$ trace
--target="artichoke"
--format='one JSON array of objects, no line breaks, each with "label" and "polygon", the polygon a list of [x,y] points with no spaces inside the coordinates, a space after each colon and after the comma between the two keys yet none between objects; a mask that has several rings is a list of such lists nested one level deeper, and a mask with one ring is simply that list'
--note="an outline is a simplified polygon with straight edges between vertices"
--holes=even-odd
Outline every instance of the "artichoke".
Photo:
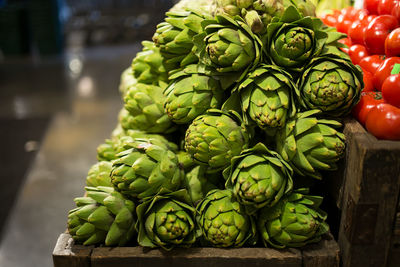
[{"label": "artichoke", "polygon": [[262,34],[265,33],[267,27],[273,17],[281,17],[286,9],[290,6],[296,7],[303,16],[315,16],[315,6],[310,1],[304,0],[216,0],[217,14],[226,13],[232,16],[242,16],[253,32]]},{"label": "artichoke", "polygon": [[262,237],[265,246],[271,245],[276,248],[295,247],[301,247],[309,243],[318,242],[321,238],[321,236],[329,231],[329,228],[325,221],[327,217],[326,213],[318,208],[322,201],[322,197],[305,195],[308,193],[308,189],[300,189],[280,200],[273,208],[266,207],[260,210],[257,223],[259,231]]},{"label": "artichoke", "polygon": [[204,22],[204,32],[195,37],[196,52],[205,68],[206,72],[221,76],[221,79],[225,79],[223,89],[237,81],[241,80],[249,70],[260,62],[261,58],[261,40],[255,35],[251,31],[247,24],[238,17],[232,18],[225,15],[217,15],[214,20],[207,21],[207,26]]},{"label": "artichoke", "polygon": [[190,198],[185,189],[180,190],[172,193],[165,190],[160,191],[160,193],[153,197],[147,199],[137,207],[138,221],[138,242],[141,246],[154,248],[155,247],[161,247],[166,250],[170,250],[175,247],[189,247],[196,241],[195,220],[195,210],[191,205]]},{"label": "artichoke", "polygon": [[297,89],[295,85],[292,81],[292,77],[286,72],[275,66],[262,64],[257,67],[254,71],[250,72],[244,81],[239,85],[238,89],[240,93],[243,112],[246,114],[245,118],[250,117],[261,129],[278,128],[284,126],[287,119],[293,116],[296,112],[296,108],[293,99],[293,94]]},{"label": "artichoke", "polygon": [[97,147],[97,160],[100,161],[111,161],[115,159],[116,159],[116,153],[113,147],[113,141],[109,139],[107,139],[106,138],[105,143],[101,144]]},{"label": "artichoke", "polygon": [[164,91],[166,97],[164,105],[165,111],[173,122],[181,124],[190,123],[193,119],[202,114],[207,110],[211,108],[219,108],[222,104],[223,91],[218,80],[206,75],[198,73],[194,73],[189,75],[180,74],[184,76],[175,75],[172,77],[176,77]]},{"label": "artichoke", "polygon": [[103,186],[112,187],[113,185],[112,186],[110,175],[112,167],[112,163],[109,161],[100,161],[92,166],[89,170],[86,180],[86,185],[92,187]]},{"label": "artichoke", "polygon": [[197,203],[199,200],[203,199],[210,190],[217,189],[222,179],[223,180],[219,173],[213,173],[211,174],[207,173],[207,167],[199,165],[193,168],[185,174],[185,186],[190,196],[193,203]]},{"label": "artichoke", "polygon": [[249,136],[247,130],[242,124],[241,120],[238,114],[233,111],[229,112],[225,112],[218,110],[211,109],[207,113],[196,118],[189,127],[186,132],[185,139],[185,150],[192,156],[194,160],[200,164],[207,165],[216,170],[220,170],[229,165],[232,157],[239,155],[241,151],[247,147]]},{"label": "artichoke", "polygon": [[353,106],[357,104],[360,98],[361,92],[364,86],[362,72],[360,66],[354,66],[351,61],[328,54],[317,58],[314,58],[304,71],[303,75],[299,81],[299,101],[304,109],[318,109],[328,116],[337,117],[342,117],[350,113]]},{"label": "artichoke", "polygon": [[151,133],[169,133],[175,131],[176,127],[171,121],[168,116],[164,111],[163,105],[166,97],[163,94],[163,88],[153,85],[139,83],[128,90],[124,98],[125,103],[124,107],[129,113],[128,115],[125,110],[122,110],[120,114],[120,123],[125,130],[130,129],[139,130]]},{"label": "artichoke", "polygon": [[147,41],[142,41],[143,49],[141,52],[137,53],[135,57],[132,62],[132,70],[135,77],[138,82],[142,83],[159,85],[160,83],[164,83],[168,81],[168,76],[165,68],[163,64],[163,58],[160,53],[159,48],[157,48],[153,42]]},{"label": "artichoke", "polygon": [[253,148],[245,150],[238,156],[233,158],[231,166],[223,171],[227,181],[227,188],[232,188],[234,194],[240,203],[246,206],[246,209],[249,214],[253,214],[260,208],[266,206],[270,207],[277,203],[281,197],[287,194],[291,191],[293,186],[292,175],[292,169],[276,152],[268,150],[266,146],[261,143],[257,143]]},{"label": "artichoke", "polygon": [[287,122],[286,126],[277,132],[276,137],[277,152],[281,155],[283,159],[289,163],[296,173],[304,176],[307,175],[319,179],[322,177],[318,170],[333,170],[337,169],[336,162],[344,155],[345,147],[345,138],[344,134],[339,132],[335,129],[343,126],[337,121],[333,120],[319,119],[313,116],[321,112],[317,110],[312,110],[301,113],[297,113],[295,117]]},{"label": "artichoke", "polygon": [[126,95],[125,94],[130,87],[135,85],[137,82],[137,81],[134,76],[133,72],[131,68],[127,68],[122,72],[120,80],[119,90],[122,95]]},{"label": "artichoke", "polygon": [[173,191],[179,188],[184,177],[184,172],[180,167],[175,153],[164,146],[154,144],[149,140],[136,138],[134,142],[130,142],[125,145],[126,150],[117,154],[118,158],[113,161],[113,166],[111,174],[111,180],[115,188],[120,192],[131,197],[141,199],[147,197],[156,195],[162,187]]},{"label": "artichoke", "polygon": [[73,199],[76,203],[77,207],[69,212],[68,219],[68,230],[76,243],[83,243],[83,245],[105,244],[107,246],[122,246],[128,243],[133,237],[136,232],[134,212],[135,208],[135,204],[116,191],[111,187],[85,187],[87,193],[87,197],[80,197]]},{"label": "artichoke", "polygon": [[196,219],[203,235],[204,239],[209,242],[215,247],[240,247],[247,243],[254,245],[256,241],[256,226],[252,218],[246,214],[244,208],[234,197],[230,190],[222,190],[216,189],[210,191],[202,201],[197,205],[196,209],[198,214]]},{"label": "artichoke", "polygon": [[328,34],[322,30],[323,23],[320,19],[311,17],[303,17],[295,7],[288,7],[280,19],[279,17],[274,18],[267,28],[267,32],[264,39],[264,48],[270,57],[272,62],[277,65],[288,70],[292,70],[297,72],[301,72],[306,64],[313,58],[321,53],[328,38]]},{"label": "artichoke", "polygon": [[157,25],[157,30],[153,37],[153,41],[160,50],[161,55],[164,57],[168,70],[179,68],[190,64],[197,63],[198,59],[193,50],[193,37],[203,31],[202,30],[201,23],[208,15],[203,13],[203,14],[193,11],[171,11],[166,13],[167,16],[165,21]]}]

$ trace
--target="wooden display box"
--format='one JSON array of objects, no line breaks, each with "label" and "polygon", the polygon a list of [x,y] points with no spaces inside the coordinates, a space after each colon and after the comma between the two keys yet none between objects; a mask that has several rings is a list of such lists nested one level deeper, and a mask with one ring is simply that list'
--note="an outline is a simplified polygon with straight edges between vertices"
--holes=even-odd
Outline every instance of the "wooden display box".
[{"label": "wooden display box", "polygon": [[339,249],[338,245],[330,235],[326,235],[319,243],[308,245],[301,249],[287,249],[279,250],[268,248],[231,248],[227,249],[215,248],[177,248],[167,252],[161,249],[148,249],[141,247],[114,247],[116,248],[75,245],[73,240],[69,234],[64,233],[59,236],[58,240],[53,252],[53,257],[54,267],[133,267],[143,267],[147,266],[158,267],[237,267],[241,266],[296,267],[339,267]]},{"label": "wooden display box", "polygon": [[341,251],[343,267],[372,266],[400,266],[400,207],[399,200],[400,182],[400,141],[390,141],[378,140],[370,134],[354,119],[346,119],[344,131],[347,144],[346,157],[341,163],[338,171],[329,175],[328,187],[335,199],[338,207],[341,211],[341,218],[338,241]]}]

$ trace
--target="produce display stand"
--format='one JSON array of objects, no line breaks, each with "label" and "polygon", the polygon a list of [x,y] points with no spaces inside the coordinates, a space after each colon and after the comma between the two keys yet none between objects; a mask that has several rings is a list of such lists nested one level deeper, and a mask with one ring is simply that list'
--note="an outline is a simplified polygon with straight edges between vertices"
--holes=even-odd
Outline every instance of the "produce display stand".
[{"label": "produce display stand", "polygon": [[148,249],[141,247],[114,247],[116,248],[75,245],[73,240],[69,234],[65,233],[59,236],[57,243],[53,252],[53,257],[54,267],[109,267],[113,266],[124,267],[130,266],[141,267],[147,266],[162,267],[190,267],[205,266],[212,267],[259,266],[278,267],[276,266],[295,267],[321,267],[319,266],[330,267],[339,266],[339,248],[337,243],[330,235],[326,235],[319,243],[307,245],[301,249],[287,249],[279,250],[268,248],[231,248],[227,249],[217,248],[185,248],[175,249],[168,252],[161,249]]},{"label": "produce display stand", "polygon": [[330,174],[330,190],[336,201],[338,207],[341,211],[341,218],[338,241],[341,251],[342,262],[344,267],[350,266],[354,267],[361,266],[400,266],[400,208],[399,202],[400,180],[400,141],[393,141],[379,140],[370,134],[354,119],[346,119],[344,131],[347,141],[347,147],[346,156],[337,172]]}]

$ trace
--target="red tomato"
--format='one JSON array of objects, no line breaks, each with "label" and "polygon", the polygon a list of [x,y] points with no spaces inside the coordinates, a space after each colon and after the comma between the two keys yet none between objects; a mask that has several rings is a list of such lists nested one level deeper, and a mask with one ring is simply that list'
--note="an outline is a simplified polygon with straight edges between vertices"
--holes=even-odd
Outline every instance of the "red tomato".
[{"label": "red tomato", "polygon": [[373,80],[373,75],[369,72],[363,69],[363,79],[364,85],[363,92],[367,92],[374,91]]},{"label": "red tomato", "polygon": [[360,60],[369,55],[368,54],[367,49],[362,45],[358,44],[354,44],[356,45],[352,45],[349,49],[349,51],[348,53],[353,64],[357,65],[360,61]]},{"label": "red tomato", "polygon": [[394,65],[397,63],[399,64],[400,62],[400,57],[391,57],[385,59],[375,72],[371,72],[375,74],[374,75],[373,81],[375,89],[381,91],[381,89],[382,85],[386,78],[390,75]]},{"label": "red tomato", "polygon": [[379,0],[364,0],[364,7],[369,13],[373,15],[374,14],[378,14],[378,8]]},{"label": "red tomato", "polygon": [[355,20],[359,20],[361,21],[367,18],[369,14],[369,12],[367,10],[363,9],[358,9],[357,15],[355,19]]},{"label": "red tomato", "polygon": [[359,13],[361,9],[355,9],[354,7],[350,6],[345,8],[344,7],[341,11],[340,9],[340,15],[341,13],[344,17],[344,19],[353,21],[353,20],[357,19]]},{"label": "red tomato", "polygon": [[362,68],[371,73],[375,73],[376,71],[384,60],[385,57],[380,55],[371,55],[373,56],[368,56],[360,60],[360,62],[358,63]]},{"label": "red tomato", "polygon": [[387,103],[397,107],[398,108],[400,108],[400,74],[393,74],[386,78],[382,85],[382,95],[386,102]]},{"label": "red tomato", "polygon": [[363,125],[365,125],[365,123],[367,116],[371,109],[379,104],[384,103],[384,101],[380,92],[363,92],[362,91],[360,100],[357,105],[353,107],[352,113],[355,118]]},{"label": "red tomato", "polygon": [[392,8],[391,14],[396,17],[399,23],[400,23],[400,2],[397,2],[393,9]]},{"label": "red tomato", "polygon": [[352,23],[348,31],[348,35],[351,40],[352,43],[355,44],[364,44],[363,36],[364,28],[368,26],[369,22],[368,23],[367,19],[363,19],[365,20],[357,20]]},{"label": "red tomato", "polygon": [[396,18],[391,15],[380,15],[372,20],[365,29],[364,34],[364,42],[370,54],[384,54],[384,45],[386,37],[393,30],[398,27],[398,23]]},{"label": "red tomato", "polygon": [[385,53],[387,57],[400,56],[400,28],[398,28],[394,30],[386,37],[385,42]]},{"label": "red tomato", "polygon": [[333,27],[336,27],[337,23],[337,21],[338,17],[336,15],[332,14],[324,14],[320,16],[320,18],[325,25]]},{"label": "red tomato", "polygon": [[372,108],[368,114],[366,120],[366,127],[369,132],[379,139],[396,140],[400,140],[400,109],[386,103],[382,103]]},{"label": "red tomato", "polygon": [[399,0],[380,0],[378,4],[378,6],[377,10],[379,15],[390,14],[398,1]]},{"label": "red tomato", "polygon": [[349,19],[346,19],[345,16],[346,15],[340,14],[337,21],[336,28],[338,32],[344,33],[348,34],[347,33],[352,23],[353,22]]}]

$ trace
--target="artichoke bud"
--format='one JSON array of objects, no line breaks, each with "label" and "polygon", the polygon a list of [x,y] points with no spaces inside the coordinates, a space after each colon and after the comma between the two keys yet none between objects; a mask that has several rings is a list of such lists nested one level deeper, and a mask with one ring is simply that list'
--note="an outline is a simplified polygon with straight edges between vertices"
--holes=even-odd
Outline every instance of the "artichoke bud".
[{"label": "artichoke bud", "polygon": [[286,126],[279,130],[276,136],[276,148],[278,153],[289,163],[296,173],[303,176],[307,175],[320,180],[322,176],[319,170],[333,170],[337,169],[336,162],[344,155],[345,143],[345,137],[343,133],[337,131],[336,129],[342,127],[341,123],[334,120],[319,119],[312,115],[322,113],[318,110],[312,110],[301,113],[297,113],[295,117],[291,119],[287,122]]},{"label": "artichoke bud", "polygon": [[115,159],[116,157],[116,152],[113,147],[113,141],[109,139],[106,139],[104,144],[100,144],[97,148],[97,160],[100,161],[111,161]]},{"label": "artichoke bud", "polygon": [[[74,240],[78,243],[85,245],[92,245],[103,244],[107,246],[122,246],[131,241],[136,231],[135,225],[136,221],[133,213],[135,206],[133,202],[125,198],[111,187],[97,186],[99,187],[85,187],[88,197],[75,199],[78,208],[71,210],[68,216],[68,230]],[[118,207],[114,208],[115,202],[119,203]]]},{"label": "artichoke bud", "polygon": [[166,250],[170,250],[175,247],[190,247],[196,240],[196,235],[194,219],[195,210],[191,205],[190,199],[185,188],[175,192],[169,191],[165,189],[161,189],[155,197],[144,199],[144,202],[137,207],[139,235],[138,236],[138,242],[141,246],[148,247],[161,247]]},{"label": "artichoke bud", "polygon": [[110,176],[112,165],[112,163],[108,161],[102,161],[95,164],[90,168],[87,176],[86,181],[87,186],[97,187],[98,186],[107,186],[112,187],[111,179]]},{"label": "artichoke bud", "polygon": [[192,157],[197,162],[203,165],[207,165],[215,171],[221,170],[230,164],[231,158],[240,154],[241,151],[247,147],[249,138],[249,134],[244,126],[240,117],[237,113],[233,111],[227,112],[218,110],[210,109],[207,113],[196,118],[189,127],[186,132],[185,139],[185,149]]},{"label": "artichoke bud", "polygon": [[283,196],[291,192],[293,186],[292,175],[293,171],[289,164],[284,161],[278,153],[268,150],[264,144],[258,143],[253,148],[245,150],[238,156],[233,158],[231,166],[223,171],[227,179],[226,188],[232,188],[234,194],[240,203],[246,206],[246,210],[249,214],[253,214],[259,209],[265,206],[272,206],[278,202]]},{"label": "artichoke bud", "polygon": [[263,31],[265,27],[261,18],[259,14],[255,10],[247,11],[246,9],[242,9],[242,15],[244,18],[246,22],[254,33],[259,33]]},{"label": "artichoke bud", "polygon": [[329,227],[325,221],[327,216],[326,213],[318,209],[323,197],[313,196],[308,196],[308,189],[298,189],[282,199],[273,207],[265,207],[259,211],[257,220],[258,229],[261,234],[265,246],[272,246],[276,248],[295,247],[301,247],[307,244],[318,242],[321,238],[321,236],[329,231]]},{"label": "artichoke bud", "polygon": [[222,190],[216,189],[208,192],[207,196],[196,206],[197,214],[196,219],[200,228],[204,238],[214,247],[240,247],[247,243],[254,245],[256,241],[256,228],[252,217],[246,214],[244,208],[234,197],[230,190]]}]

